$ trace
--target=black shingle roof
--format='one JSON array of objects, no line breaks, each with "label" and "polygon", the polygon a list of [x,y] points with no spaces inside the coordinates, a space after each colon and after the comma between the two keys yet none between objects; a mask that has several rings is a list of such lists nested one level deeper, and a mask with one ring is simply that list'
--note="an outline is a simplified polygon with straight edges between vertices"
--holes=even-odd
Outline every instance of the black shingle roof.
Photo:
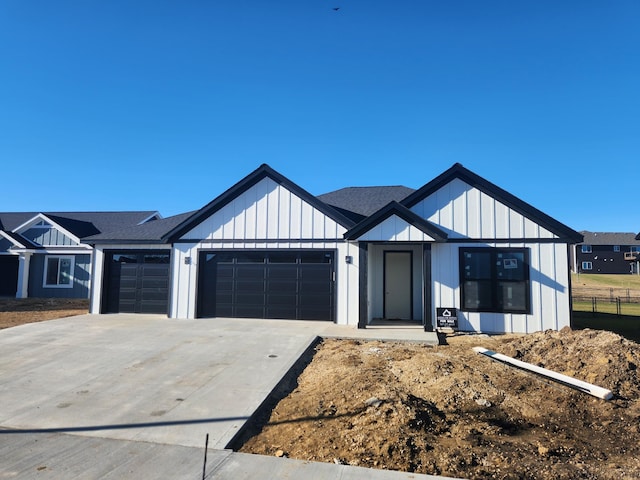
[{"label": "black shingle roof", "polygon": [[393,201],[398,202],[414,192],[414,189],[403,186],[373,186],[369,187],[349,187],[330,192],[317,196],[318,199],[329,205],[358,214],[361,219],[374,213]]},{"label": "black shingle roof", "polygon": [[135,226],[157,214],[157,211],[113,211],[109,212],[0,212],[0,229],[8,232],[13,230],[41,213],[78,237],[82,238],[93,235]]},{"label": "black shingle roof", "polygon": [[640,245],[640,238],[637,238],[636,233],[610,232],[598,232],[583,231],[579,232],[584,236],[584,241],[582,243],[589,245],[617,245],[621,246],[630,245]]},{"label": "black shingle roof", "polygon": [[84,241],[90,244],[101,243],[165,243],[163,239],[165,235],[197,212],[193,211],[149,222],[143,224],[117,230],[110,231],[85,238]]}]

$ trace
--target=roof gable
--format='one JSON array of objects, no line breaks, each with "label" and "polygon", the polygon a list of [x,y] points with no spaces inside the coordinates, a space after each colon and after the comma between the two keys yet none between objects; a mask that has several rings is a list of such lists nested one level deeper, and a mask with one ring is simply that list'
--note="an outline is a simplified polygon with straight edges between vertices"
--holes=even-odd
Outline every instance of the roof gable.
[{"label": "roof gable", "polygon": [[[423,208],[424,212],[417,212],[425,218],[435,215],[431,210],[439,208],[440,221],[432,220],[437,224],[460,237],[466,237],[465,227],[459,229],[456,223],[461,217],[455,213],[456,208],[465,211],[464,220],[476,223],[471,227],[478,233],[473,237],[478,239],[501,238],[552,238],[570,243],[582,241],[582,235],[501,188],[465,168],[460,164],[456,164],[400,202],[413,211]],[[483,216],[492,218],[493,224],[491,228],[494,232],[487,232],[488,228],[480,222]],[[498,208],[492,213],[488,207],[488,200],[495,201]],[[499,228],[506,228],[511,230],[505,233],[495,232]],[[467,201],[465,196],[472,197],[472,201]],[[449,194],[441,194],[448,189]],[[442,196],[442,200],[437,198],[438,194]],[[468,210],[473,206],[473,211]]]},{"label": "roof gable", "polygon": [[39,212],[38,214],[13,230],[13,233],[17,233],[38,245],[79,245],[81,241],[79,237],[59,223],[56,217],[50,217]]},{"label": "roof gable", "polygon": [[446,233],[399,203],[394,200],[344,234],[346,239],[351,240],[374,241],[432,241],[441,242],[447,239]]},{"label": "roof gable", "polygon": [[264,163],[257,169],[223,193],[164,236],[167,241],[174,242],[201,224],[264,180],[267,179],[283,187],[304,202],[345,228],[350,228],[355,222],[342,213],[323,202]]}]

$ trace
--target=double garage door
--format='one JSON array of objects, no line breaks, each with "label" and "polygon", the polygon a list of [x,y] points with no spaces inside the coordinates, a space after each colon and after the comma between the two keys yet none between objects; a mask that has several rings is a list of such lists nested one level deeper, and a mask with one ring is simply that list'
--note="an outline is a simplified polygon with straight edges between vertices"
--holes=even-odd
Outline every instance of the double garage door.
[{"label": "double garage door", "polygon": [[130,251],[128,252],[111,252],[106,255],[105,270],[105,285],[102,306],[103,313],[148,313],[167,314],[168,306],[170,275],[170,252],[155,251]]},{"label": "double garage door", "polygon": [[197,311],[198,317],[267,318],[280,319],[319,320],[333,321],[335,317],[334,258],[334,251],[301,251],[297,250],[275,251],[252,251],[209,251],[201,252],[199,258]]}]

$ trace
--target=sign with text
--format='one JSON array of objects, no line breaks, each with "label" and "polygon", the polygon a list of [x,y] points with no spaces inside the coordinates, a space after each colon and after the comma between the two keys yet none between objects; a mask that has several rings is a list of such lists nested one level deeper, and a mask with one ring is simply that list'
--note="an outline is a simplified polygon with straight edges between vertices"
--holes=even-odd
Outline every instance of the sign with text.
[{"label": "sign with text", "polygon": [[437,328],[447,328],[458,329],[458,325],[457,308],[436,308]]}]

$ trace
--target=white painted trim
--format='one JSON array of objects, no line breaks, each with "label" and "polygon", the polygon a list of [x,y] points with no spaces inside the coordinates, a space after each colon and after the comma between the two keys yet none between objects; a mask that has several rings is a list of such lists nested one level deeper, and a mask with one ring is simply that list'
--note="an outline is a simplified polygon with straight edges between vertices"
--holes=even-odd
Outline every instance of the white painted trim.
[{"label": "white painted trim", "polygon": [[32,253],[26,252],[19,255],[19,264],[17,284],[16,298],[27,298],[28,296],[29,275],[30,267],[29,269],[31,254]]},{"label": "white painted trim", "polygon": [[[43,277],[43,282],[42,287],[45,288],[62,289],[66,289],[73,288],[74,284],[75,256],[71,255],[46,255],[44,260]],[[70,282],[67,284],[46,284],[49,265],[48,259],[57,258],[59,261],[65,259],[69,259],[71,263],[70,266]],[[60,263],[58,263],[58,271],[56,276],[59,280],[60,270]]]},{"label": "white painted trim", "polygon": [[0,230],[0,237],[3,237],[14,245],[19,247],[22,248],[26,248],[25,245],[18,243],[18,241],[4,232],[5,231]]},{"label": "white painted trim", "polygon": [[58,230],[66,236],[70,238],[76,242],[76,243],[81,244],[81,239],[55,222],[42,213],[39,213],[31,219],[21,225],[13,230],[11,232],[20,234],[32,226],[37,222],[41,220],[49,223]]}]

